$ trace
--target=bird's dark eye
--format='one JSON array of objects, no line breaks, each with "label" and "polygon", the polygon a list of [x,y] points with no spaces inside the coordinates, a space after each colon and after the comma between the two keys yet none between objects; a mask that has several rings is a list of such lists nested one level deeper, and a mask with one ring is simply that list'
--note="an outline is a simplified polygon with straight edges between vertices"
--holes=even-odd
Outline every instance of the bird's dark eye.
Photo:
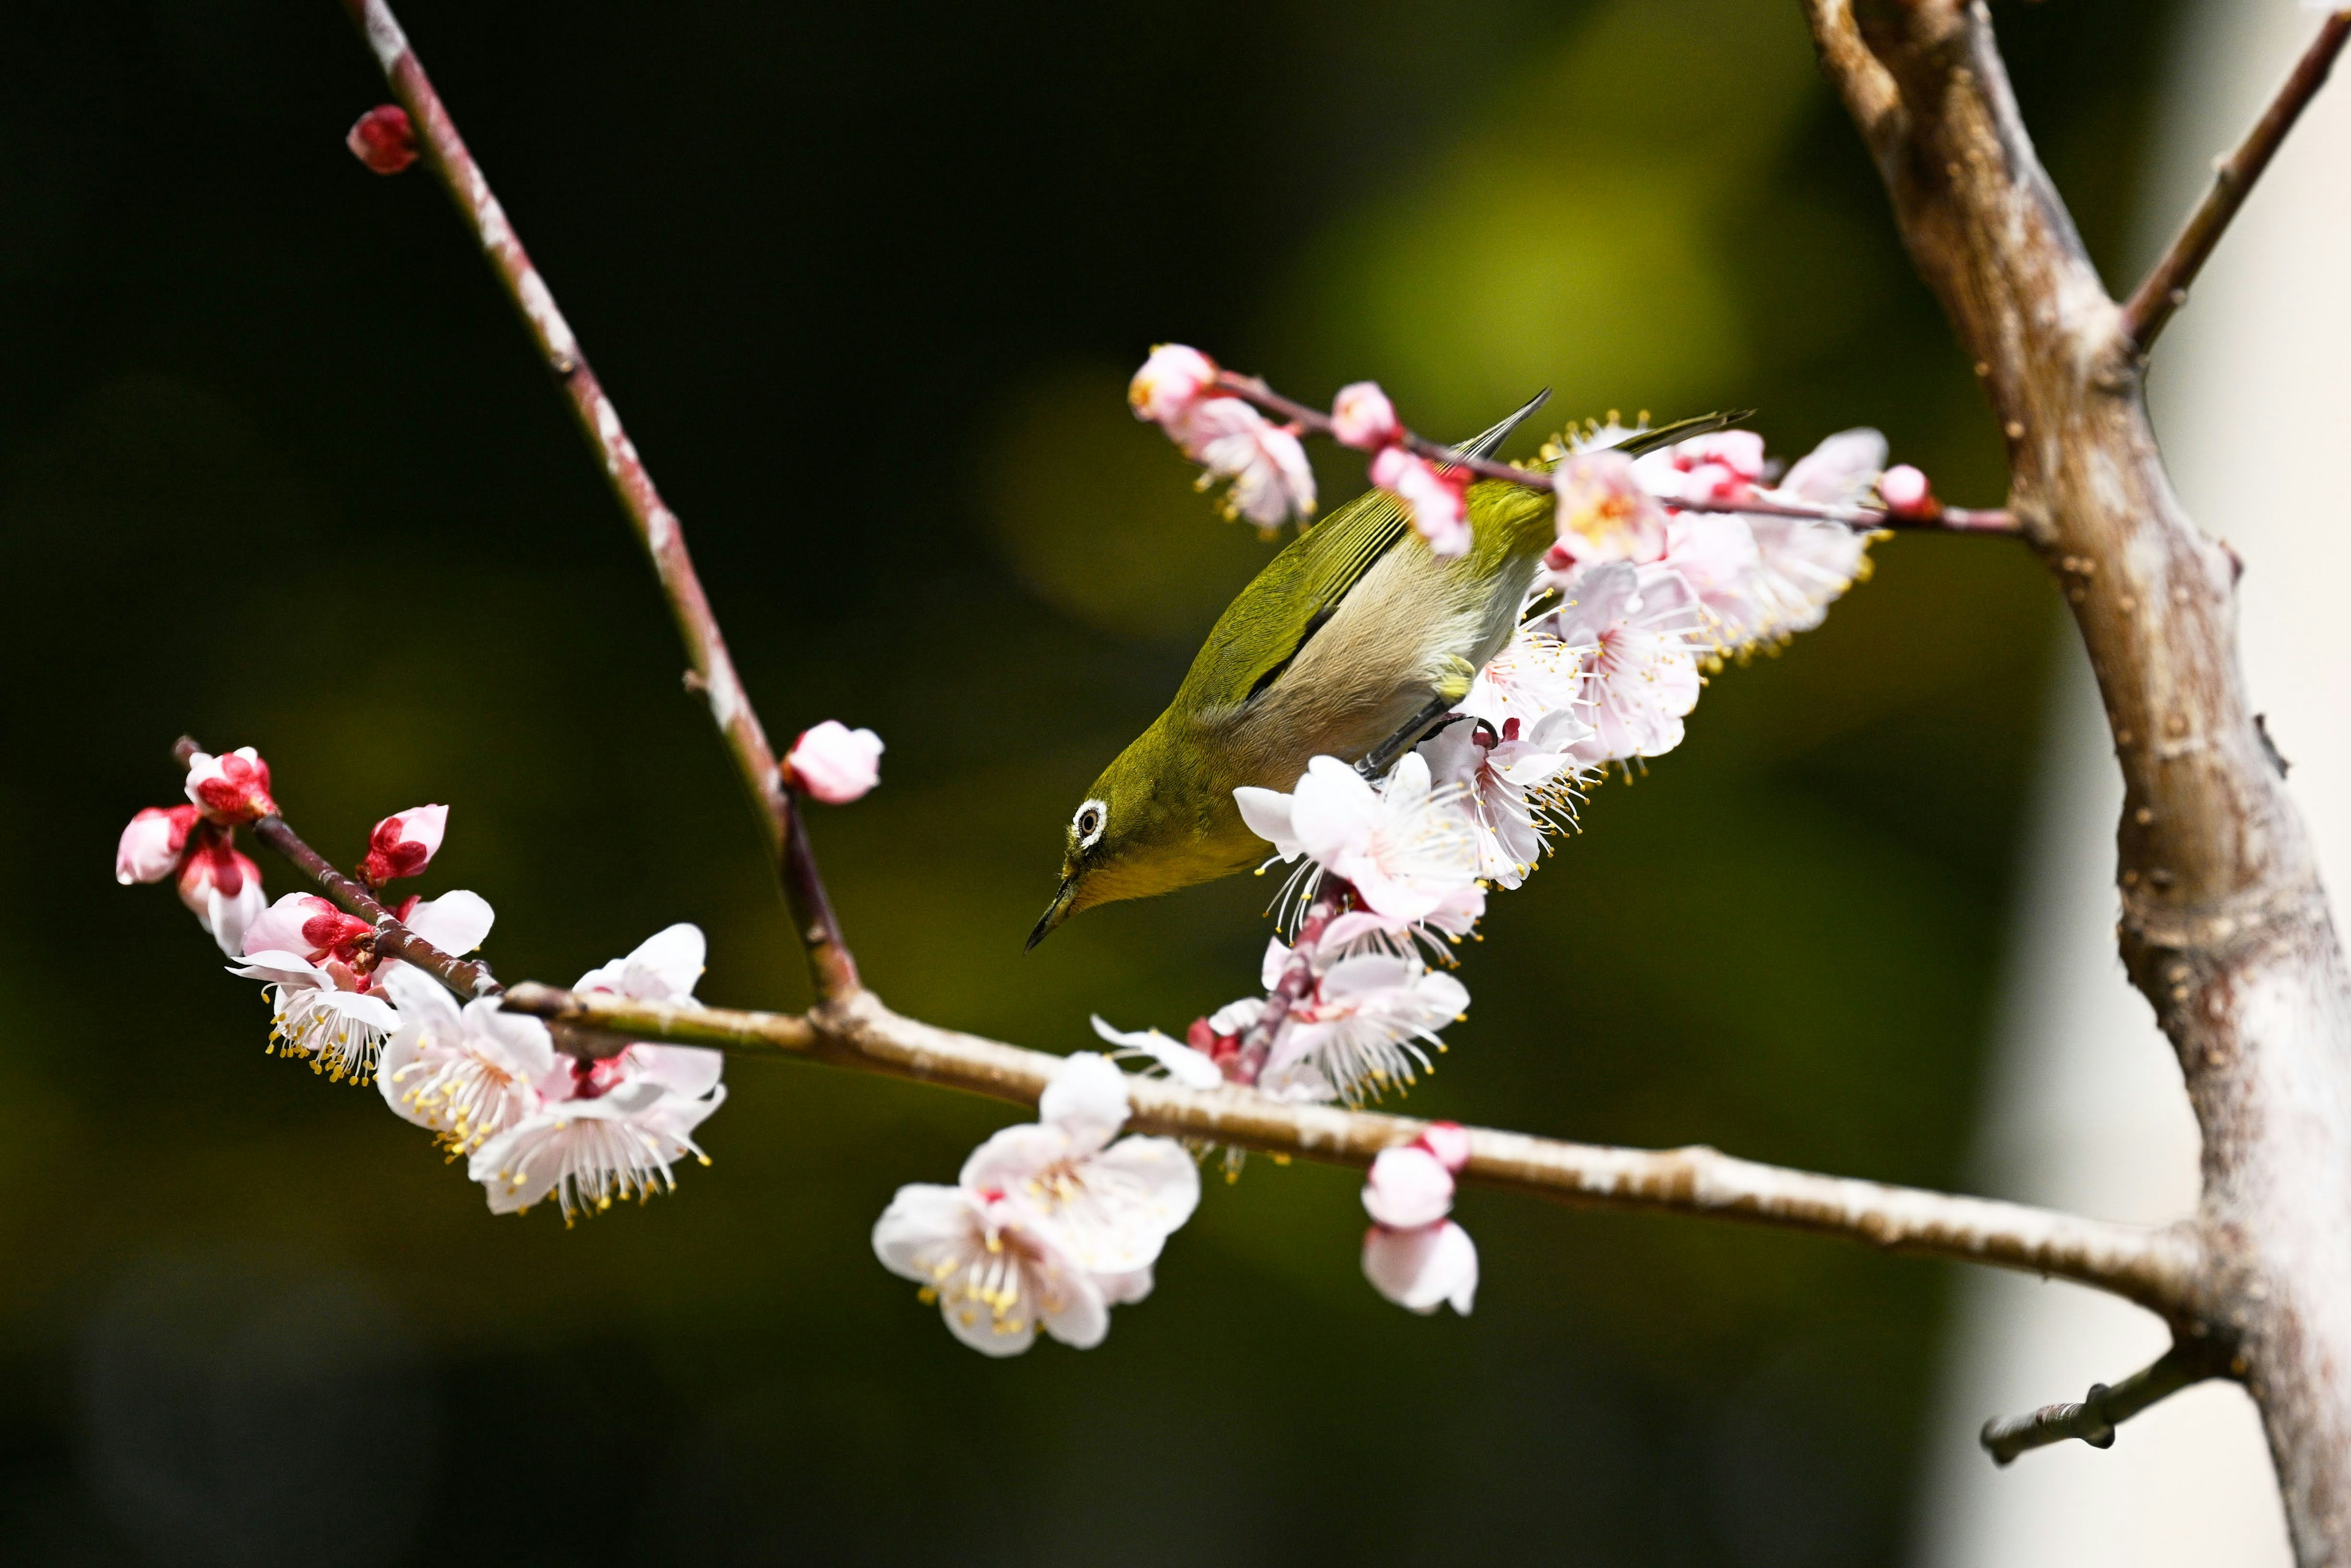
[{"label": "bird's dark eye", "polygon": [[1100,822],[1099,815],[1091,809],[1081,813],[1077,821],[1078,830],[1081,836],[1090,836],[1098,829]]},{"label": "bird's dark eye", "polygon": [[1105,820],[1106,809],[1102,802],[1090,800],[1081,805],[1072,821],[1072,830],[1081,848],[1090,847],[1100,836]]}]

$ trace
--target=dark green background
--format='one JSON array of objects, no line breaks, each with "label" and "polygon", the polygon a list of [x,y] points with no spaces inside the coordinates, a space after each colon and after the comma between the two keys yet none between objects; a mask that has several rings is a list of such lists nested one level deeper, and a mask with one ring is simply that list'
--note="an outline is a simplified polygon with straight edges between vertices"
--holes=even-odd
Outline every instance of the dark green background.
[{"label": "dark green background", "polygon": [[[360,171],[340,137],[383,93],[367,54],[328,0],[21,1],[0,13],[0,647],[10,761],[0,785],[0,1553],[12,1563],[1329,1562],[1876,1564],[1897,1556],[1949,1273],[1838,1244],[1464,1196],[1485,1269],[1475,1317],[1411,1318],[1360,1281],[1355,1178],[1260,1161],[1207,1198],[1102,1348],[984,1363],[871,1259],[866,1231],[899,1182],[946,1179],[1005,1108],[895,1082],[745,1061],[678,1197],[565,1230],[551,1211],[505,1220],[377,1099],[262,1055],[266,1014],[164,890],[113,886],[108,854],[132,810],[172,798],[172,737],[263,747],[296,824],[347,861],[374,818],[428,799],[454,803],[450,843],[427,883],[490,897],[499,972],[562,981],[681,917],[712,933],[709,999],[789,1008],[805,988],[737,788],[694,701],[659,600],[559,402],[436,186]],[[1759,0],[818,6],[416,0],[403,18],[684,521],[754,697],[778,733],[836,716],[888,738],[883,788],[813,828],[868,978],[902,1009],[1058,1051],[1088,1045],[1087,1012],[1171,1028],[1244,990],[1266,935],[1254,881],[1093,913],[1024,958],[1071,802],[1173,686],[1200,631],[1267,548],[1209,515],[1163,442],[1125,417],[1120,384],[1153,340],[1192,340],[1306,397],[1375,375],[1417,424],[1466,432],[1547,382],[1564,414],[1751,405],[1780,452],[1867,421],[1962,500],[1999,497],[1999,450],[1967,371],[1889,233],[1875,176],[1812,65],[1794,6]],[[1902,538],[1821,632],[1713,684],[1681,750],[1591,802],[1584,833],[1491,915],[1465,974],[1476,1003],[1412,1110],[1598,1141],[1681,1143],[1906,1183],[1959,1181],[2055,612],[2038,569],[2001,543]],[[2025,109],[2098,254],[2116,253],[2165,8],[2074,0],[2000,11]]]}]

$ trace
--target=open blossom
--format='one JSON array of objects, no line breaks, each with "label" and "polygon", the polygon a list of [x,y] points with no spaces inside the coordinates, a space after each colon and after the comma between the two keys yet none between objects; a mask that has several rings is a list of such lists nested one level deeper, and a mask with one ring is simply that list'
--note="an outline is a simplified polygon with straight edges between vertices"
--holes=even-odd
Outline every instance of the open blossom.
[{"label": "open blossom", "polygon": [[1456,807],[1458,789],[1434,789],[1426,758],[1408,752],[1376,789],[1344,763],[1329,757],[1315,757],[1291,795],[1249,786],[1234,791],[1243,819],[1251,831],[1271,841],[1282,860],[1307,856],[1322,872],[1349,882],[1368,908],[1395,919],[1418,922],[1448,906],[1482,908],[1475,838]]},{"label": "open blossom", "polygon": [[1761,559],[1747,517],[1735,514],[1676,512],[1669,520],[1667,550],[1662,561],[1645,570],[1643,581],[1655,581],[1660,573],[1671,572],[1698,606],[1706,633],[1719,652],[1734,652],[1754,643],[1769,615],[1756,597]]},{"label": "open blossom", "polygon": [[[1750,593],[1759,612],[1755,633],[1761,639],[1782,639],[1820,625],[1829,604],[1867,574],[1869,533],[1838,523],[1752,515],[1746,518],[1759,550],[1759,560]],[[1852,505],[1865,500],[1879,482],[1887,451],[1885,436],[1873,429],[1859,428],[1833,434],[1793,465],[1771,497],[1820,505]]]},{"label": "open blossom", "polygon": [[[623,958],[613,960],[581,976],[571,988],[577,993],[602,993],[674,1005],[694,1003],[694,990],[705,968],[706,940],[698,925],[679,922],[649,937]],[[615,1056],[583,1066],[589,1087],[613,1083],[632,1075],[658,1082],[690,1098],[705,1094],[722,1077],[724,1055],[716,1050],[637,1041]]]},{"label": "open blossom", "polygon": [[1011,1355],[1028,1349],[1039,1328],[1080,1349],[1098,1343],[1107,1332],[1109,1306],[1143,1299],[1152,1290],[1152,1269],[1168,1234],[1186,1221],[1199,1199],[1197,1168],[1181,1145],[1169,1139],[1133,1137],[1110,1143],[1128,1115],[1124,1078],[1105,1057],[1081,1052],[1064,1061],[1040,1102],[1040,1123],[1004,1129],[974,1152],[955,1187],[920,1183],[901,1187],[872,1231],[875,1254],[891,1271],[917,1281],[957,1338],[989,1355]]},{"label": "open blossom", "polygon": [[1218,397],[1204,402],[1192,411],[1176,434],[1188,454],[1205,467],[1198,485],[1203,490],[1219,480],[1231,481],[1220,506],[1227,516],[1247,520],[1268,532],[1292,516],[1311,517],[1316,507],[1316,488],[1311,466],[1294,429],[1275,425],[1252,406],[1238,398]]},{"label": "open blossom", "polygon": [[454,1154],[468,1154],[538,1111],[543,1103],[542,1084],[567,1088],[573,1063],[554,1051],[549,1031],[538,1019],[500,1010],[496,998],[479,998],[460,1008],[439,980],[409,966],[400,966],[382,984],[398,1009],[400,1026],[383,1050],[376,1082],[387,1103],[400,1116],[436,1134],[436,1141]]},{"label": "open blossom", "polygon": [[220,757],[199,751],[190,758],[185,786],[187,796],[212,822],[232,825],[277,814],[277,808],[270,794],[270,776],[267,765],[250,746]]},{"label": "open blossom", "polygon": [[267,907],[257,865],[234,848],[226,832],[206,825],[194,831],[176,884],[179,897],[228,956],[241,956],[246,928]]},{"label": "open blossom", "polygon": [[1750,497],[1768,471],[1763,440],[1758,433],[1742,430],[1726,430],[1701,434],[1635,458],[1635,472],[1643,487],[1670,506],[1677,501],[1733,503]]},{"label": "open blossom", "polygon": [[[365,1084],[375,1078],[381,1047],[402,1024],[386,985],[393,975],[411,967],[397,961],[379,961],[361,946],[374,928],[315,894],[293,894],[279,899],[246,927],[243,964],[230,972],[264,982],[273,1010],[272,1047],[306,1061],[331,1081]],[[411,898],[397,913],[411,931],[444,951],[459,956],[480,945],[495,918],[488,904],[473,893],[458,890],[432,902]]]},{"label": "open blossom", "polygon": [[1479,1279],[1476,1248],[1465,1230],[1449,1218],[1457,1173],[1468,1163],[1468,1134],[1455,1123],[1432,1124],[1413,1144],[1383,1150],[1372,1166],[1363,1195],[1364,1207],[1374,1222],[1364,1236],[1363,1268],[1367,1280],[1388,1300],[1426,1315],[1448,1301],[1458,1314],[1470,1312]]},{"label": "open blossom", "polygon": [[836,720],[827,720],[805,731],[796,740],[782,763],[786,783],[828,804],[845,804],[860,799],[878,783],[878,761],[885,746],[871,728],[852,730]]},{"label": "open blossom", "polygon": [[1382,449],[1370,466],[1372,484],[1397,496],[1405,505],[1416,531],[1426,540],[1432,554],[1447,559],[1467,554],[1473,538],[1468,518],[1467,492],[1476,476],[1467,467],[1441,467],[1397,445]]},{"label": "open blossom", "polygon": [[119,841],[116,866],[117,882],[124,885],[162,881],[179,870],[190,831],[198,818],[198,808],[190,804],[165,808],[146,808],[139,811],[125,828]]},{"label": "open blossom", "polygon": [[1402,433],[1393,404],[1375,382],[1361,382],[1342,388],[1333,400],[1332,413],[1333,437],[1342,444],[1374,452],[1396,441]]},{"label": "open blossom", "polygon": [[725,1086],[713,1082],[703,1098],[683,1093],[659,1070],[623,1068],[601,1092],[545,1101],[540,1109],[478,1146],[468,1164],[469,1176],[485,1186],[493,1213],[521,1213],[553,1196],[569,1225],[579,1213],[608,1210],[615,1197],[644,1199],[675,1186],[674,1166],[690,1155],[700,1163],[709,1163],[692,1134],[726,1099]]},{"label": "open blossom", "polygon": [[1560,586],[1570,601],[1552,615],[1562,642],[1596,648],[1590,667],[1593,735],[1574,747],[1580,759],[1595,763],[1660,755],[1680,743],[1684,718],[1697,702],[1702,685],[1691,649],[1698,619],[1694,603],[1678,580],[1667,573],[1646,584],[1632,565],[1614,563],[1578,570]]},{"label": "open blossom", "polygon": [[1638,562],[1658,559],[1667,545],[1667,515],[1656,498],[1640,483],[1632,459],[1614,451],[1603,450],[1569,455],[1554,471],[1558,537],[1546,561],[1556,571],[1582,563],[1628,560]]},{"label": "open blossom", "polygon": [[1340,1100],[1354,1104],[1390,1087],[1409,1084],[1430,1067],[1427,1048],[1442,1049],[1437,1030],[1459,1018],[1469,1003],[1466,988],[1449,973],[1428,969],[1415,957],[1383,952],[1343,957],[1314,977],[1311,992],[1293,1006],[1276,1037],[1258,1086],[1274,1098],[1312,1102]]},{"label": "open blossom", "polygon": [[1596,733],[1575,709],[1559,707],[1529,725],[1517,716],[1506,718],[1499,727],[1475,719],[1450,724],[1418,747],[1437,784],[1458,787],[1461,809],[1476,834],[1479,876],[1508,889],[1519,887],[1540,858],[1558,814],[1572,819],[1577,784],[1583,767],[1575,751]]},{"label": "open blossom", "polygon": [[[1167,1077],[1187,1088],[1203,1090],[1217,1088],[1225,1080],[1212,1048],[1219,1037],[1214,1030],[1192,1043],[1179,1042],[1155,1030],[1119,1030],[1095,1014],[1090,1020],[1096,1035],[1107,1043],[1118,1048],[1113,1056],[1140,1056],[1164,1071]],[[1248,1025],[1245,1021],[1226,1033],[1223,1038],[1233,1039]],[[1247,998],[1261,1009],[1261,999]],[[1196,1020],[1196,1030],[1207,1020]]]},{"label": "open blossom", "polygon": [[1217,374],[1217,367],[1210,358],[1188,346],[1173,343],[1158,345],[1131,381],[1128,398],[1137,418],[1161,424],[1180,445],[1188,445],[1179,429],[1209,392]]},{"label": "open blossom", "polygon": [[427,805],[409,810],[381,821],[371,832],[369,850],[360,867],[361,878],[374,887],[392,880],[419,875],[437,852],[444,838],[448,809],[445,805]]}]

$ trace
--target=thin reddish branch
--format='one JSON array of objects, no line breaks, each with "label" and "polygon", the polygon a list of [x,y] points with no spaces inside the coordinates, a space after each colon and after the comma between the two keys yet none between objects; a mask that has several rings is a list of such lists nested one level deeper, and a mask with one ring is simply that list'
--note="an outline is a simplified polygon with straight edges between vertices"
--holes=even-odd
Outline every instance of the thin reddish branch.
[{"label": "thin reddish branch", "polygon": [[395,95],[413,121],[425,158],[468,222],[487,261],[516,305],[545,362],[561,383],[581,430],[599,455],[611,489],[654,567],[691,662],[693,687],[703,695],[750,794],[820,999],[832,1000],[858,990],[858,975],[799,822],[799,801],[783,782],[773,748],[741,685],[673,512],[668,509],[570,329],[384,0],[343,0],[345,9],[362,29]]},{"label": "thin reddish branch", "polygon": [[2125,342],[2143,356],[2187,298],[2189,287],[2283,141],[2325,82],[2351,33],[2351,10],[2338,10],[2326,16],[2317,34],[2242,143],[2233,152],[2216,162],[2212,184],[2162,256],[2123,307],[2118,329]]},{"label": "thin reddish branch", "polygon": [[[2020,532],[2014,516],[2004,509],[1974,509],[1938,506],[1928,512],[1907,516],[1876,507],[1819,505],[1755,497],[1742,501],[1677,500],[1671,504],[1679,510],[1769,516],[1838,523],[1859,529],[1891,529],[2008,534]],[[1473,457],[1406,430],[1398,438],[1399,445],[1430,462],[1464,468],[1483,477],[1549,494],[1556,488],[1552,476],[1546,471],[1521,467],[1491,459]],[[1336,439],[1330,415],[1278,392],[1261,378],[1219,371],[1217,388],[1316,434]]]},{"label": "thin reddish branch", "polygon": [[1232,1071],[1237,1082],[1255,1084],[1270,1055],[1274,1040],[1289,1012],[1307,998],[1313,987],[1313,959],[1324,927],[1348,907],[1353,892],[1349,884],[1334,877],[1327,877],[1300,921],[1288,964],[1268,994],[1261,1015],[1243,1032]]},{"label": "thin reddish branch", "polygon": [[[496,994],[504,989],[485,961],[463,959],[444,953],[414,934],[362,883],[345,874],[298,836],[281,816],[267,816],[250,824],[255,836],[321,887],[329,898],[348,913],[371,924],[374,928],[367,945],[381,956],[397,958],[431,972],[459,995],[467,998]],[[184,769],[202,747],[191,737],[183,737],[173,747],[173,757]]]}]

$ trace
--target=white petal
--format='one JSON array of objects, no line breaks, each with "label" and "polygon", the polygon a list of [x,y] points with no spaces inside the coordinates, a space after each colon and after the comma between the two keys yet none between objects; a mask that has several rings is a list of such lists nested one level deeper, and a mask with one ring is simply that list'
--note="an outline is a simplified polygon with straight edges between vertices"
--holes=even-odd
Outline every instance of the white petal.
[{"label": "white petal", "polygon": [[1246,786],[1234,789],[1235,800],[1245,825],[1256,835],[1273,843],[1276,852],[1285,861],[1293,859],[1301,852],[1292,827],[1293,796],[1263,788]]},{"label": "white petal", "polygon": [[626,1052],[631,1063],[643,1077],[686,1098],[699,1098],[718,1084],[723,1074],[725,1057],[722,1051],[708,1049],[639,1042],[631,1046]]},{"label": "white petal", "polygon": [[496,918],[487,900],[467,890],[455,890],[431,900],[420,901],[404,923],[416,935],[444,953],[458,956],[475,950],[487,936]]},{"label": "white petal", "polygon": [[970,1234],[975,1221],[972,1200],[958,1187],[931,1184],[910,1184],[900,1187],[872,1232],[872,1242],[878,1260],[893,1273],[927,1284],[933,1281],[930,1254],[934,1249],[951,1246]]},{"label": "white petal", "polygon": [[1040,1100],[1040,1119],[1067,1132],[1075,1143],[1092,1140],[1091,1147],[1100,1147],[1123,1124],[1129,1113],[1126,1077],[1106,1056],[1094,1052],[1078,1052],[1067,1057],[1056,1070]]},{"label": "white petal", "polygon": [[1478,1281],[1478,1260],[1474,1243],[1459,1224],[1447,1219],[1434,1226],[1406,1230],[1392,1230],[1374,1226],[1365,1233],[1362,1267],[1368,1281],[1386,1299],[1413,1312],[1426,1315],[1449,1300],[1456,1312],[1467,1316],[1473,1304]]},{"label": "white petal", "polygon": [[1436,1224],[1449,1213],[1456,1186],[1450,1171],[1429,1151],[1406,1145],[1384,1149],[1374,1160],[1362,1195],[1363,1206],[1375,1222],[1392,1229],[1411,1229]]}]

